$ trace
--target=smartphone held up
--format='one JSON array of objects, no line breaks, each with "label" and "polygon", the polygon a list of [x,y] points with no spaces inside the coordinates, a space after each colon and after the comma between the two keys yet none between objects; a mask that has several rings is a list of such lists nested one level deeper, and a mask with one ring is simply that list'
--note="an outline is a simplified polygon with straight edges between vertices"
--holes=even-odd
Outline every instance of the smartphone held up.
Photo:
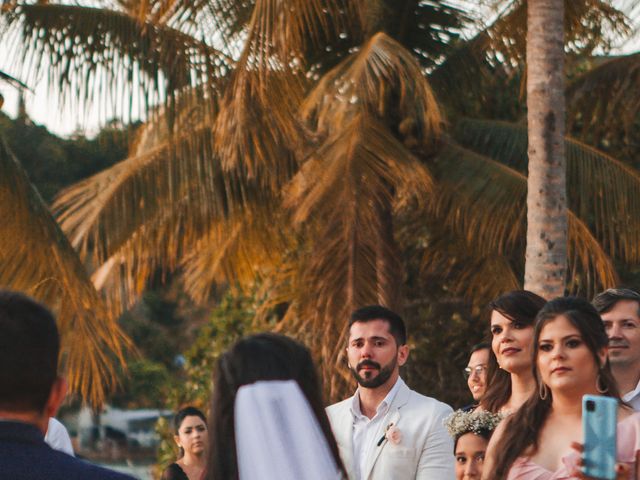
[{"label": "smartphone held up", "polygon": [[604,480],[615,480],[616,476],[615,468],[616,462],[616,440],[618,401],[614,398],[604,396],[584,395],[582,401],[582,420],[584,439],[583,463],[582,472],[587,476]]}]

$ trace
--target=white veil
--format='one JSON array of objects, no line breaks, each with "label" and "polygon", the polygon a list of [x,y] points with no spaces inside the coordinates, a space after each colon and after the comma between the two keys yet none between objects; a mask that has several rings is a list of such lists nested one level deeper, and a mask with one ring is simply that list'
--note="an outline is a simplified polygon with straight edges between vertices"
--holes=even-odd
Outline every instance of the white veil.
[{"label": "white veil", "polygon": [[327,480],[340,479],[341,475],[318,422],[310,406],[297,383],[293,380],[285,381],[260,381],[253,384],[243,386],[238,390],[235,402],[235,430],[239,480]]}]

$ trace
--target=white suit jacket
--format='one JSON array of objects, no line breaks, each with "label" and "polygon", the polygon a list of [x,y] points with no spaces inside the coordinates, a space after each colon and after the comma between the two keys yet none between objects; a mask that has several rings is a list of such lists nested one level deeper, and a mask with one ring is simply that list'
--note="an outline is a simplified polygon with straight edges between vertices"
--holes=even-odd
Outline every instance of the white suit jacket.
[{"label": "white suit jacket", "polygon": [[[431,398],[410,390],[400,378],[401,385],[375,437],[380,438],[384,435],[386,426],[392,423],[401,433],[401,442],[396,445],[386,441],[374,449],[366,462],[366,466],[362,474],[362,480],[455,480],[453,442],[442,422],[452,411],[450,406]],[[349,480],[356,480],[353,462],[353,418],[350,407],[353,401],[352,397],[327,408],[327,412],[339,449],[340,455],[348,474]]]}]

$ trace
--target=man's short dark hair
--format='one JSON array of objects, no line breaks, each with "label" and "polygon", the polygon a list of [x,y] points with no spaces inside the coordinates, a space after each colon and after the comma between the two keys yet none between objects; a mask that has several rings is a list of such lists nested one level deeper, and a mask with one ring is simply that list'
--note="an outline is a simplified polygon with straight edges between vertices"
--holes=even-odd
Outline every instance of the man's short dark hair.
[{"label": "man's short dark hair", "polygon": [[406,328],[403,319],[396,313],[383,306],[377,305],[369,305],[358,309],[353,312],[349,322],[349,329],[355,322],[366,322],[376,320],[383,320],[389,322],[389,331],[396,341],[397,345],[405,345],[407,340]]},{"label": "man's short dark hair", "polygon": [[640,316],[640,294],[630,289],[624,288],[610,288],[596,295],[592,302],[593,306],[595,307],[599,314],[607,313],[609,311],[620,301],[626,300],[638,302],[638,316]]},{"label": "man's short dark hair", "polygon": [[43,411],[57,377],[57,365],[59,350],[59,336],[54,317],[47,308],[25,295],[15,292],[0,289],[0,409],[18,412]]},{"label": "man's short dark hair", "polygon": [[469,352],[469,356],[477,351],[491,348],[491,345],[487,342],[481,342],[472,346]]}]

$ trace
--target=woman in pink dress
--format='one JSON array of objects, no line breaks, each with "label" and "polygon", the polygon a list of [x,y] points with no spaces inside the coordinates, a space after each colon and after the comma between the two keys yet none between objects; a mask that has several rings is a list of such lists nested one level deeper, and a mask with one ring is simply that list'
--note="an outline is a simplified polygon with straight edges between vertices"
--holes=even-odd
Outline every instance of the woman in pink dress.
[{"label": "woman in pink dress", "polygon": [[487,373],[487,389],[480,402],[480,409],[496,413],[511,413],[516,411],[532,393],[535,387],[531,366],[533,333],[536,315],[546,302],[542,297],[525,290],[516,290],[504,294],[492,301],[489,306],[491,310],[490,329],[492,338]]},{"label": "woman in pink dress", "polygon": [[[605,395],[620,399],[618,389],[610,371],[607,355],[608,340],[601,320],[595,309],[585,300],[568,297],[551,300],[538,314],[533,343],[535,392],[514,415],[504,421],[497,429],[490,443],[482,478],[489,480],[560,480],[589,478],[580,473],[582,432],[582,395]],[[634,480],[638,478],[637,454],[640,450],[640,413],[634,413],[627,405],[621,405],[618,414],[617,461],[616,471],[620,480]]]}]

